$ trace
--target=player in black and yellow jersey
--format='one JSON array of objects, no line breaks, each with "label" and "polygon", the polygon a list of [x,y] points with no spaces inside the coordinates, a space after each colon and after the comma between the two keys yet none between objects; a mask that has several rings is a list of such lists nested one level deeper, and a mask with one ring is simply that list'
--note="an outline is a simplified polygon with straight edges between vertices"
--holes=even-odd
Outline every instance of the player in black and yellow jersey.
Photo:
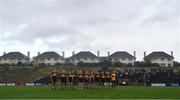
[{"label": "player in black and yellow jersey", "polygon": [[111,76],[110,72],[107,71],[105,74],[106,78],[106,84],[109,89],[111,86]]},{"label": "player in black and yellow jersey", "polygon": [[116,86],[116,74],[114,70],[111,74],[111,76],[112,88],[115,88]]},{"label": "player in black and yellow jersey", "polygon": [[74,89],[75,88],[76,76],[76,71],[74,70],[73,69],[71,73],[72,75],[72,88]]},{"label": "player in black and yellow jersey", "polygon": [[92,90],[94,85],[95,79],[95,74],[92,70],[90,73],[90,87]]},{"label": "player in black and yellow jersey", "polygon": [[101,72],[101,84],[103,87],[107,84],[105,84],[106,82],[105,77],[106,79],[104,72]]},{"label": "player in black and yellow jersey", "polygon": [[64,70],[63,69],[60,73],[60,87],[61,89],[65,89],[67,85],[67,78],[66,74]]},{"label": "player in black and yellow jersey", "polygon": [[55,85],[57,80],[57,72],[53,71],[51,74],[52,82],[53,85]]},{"label": "player in black and yellow jersey", "polygon": [[90,81],[90,76],[88,71],[85,71],[84,74],[84,79],[83,77],[84,83],[83,81],[84,85],[84,89],[89,89]]},{"label": "player in black and yellow jersey", "polygon": [[51,74],[52,82],[51,80],[50,86],[53,86],[51,88],[56,90],[57,86],[57,72],[55,71],[54,70]]},{"label": "player in black and yellow jersey", "polygon": [[100,84],[100,81],[101,77],[100,79],[100,74],[101,73],[97,72],[95,74],[95,83],[99,88]]},{"label": "player in black and yellow jersey", "polygon": [[72,72],[73,71],[69,71],[67,76],[68,78],[68,84],[70,88],[73,88],[73,82],[74,76]]},{"label": "player in black and yellow jersey", "polygon": [[74,87],[78,85],[79,76],[77,71],[74,71],[72,72],[74,77],[73,81],[73,85]]},{"label": "player in black and yellow jersey", "polygon": [[81,71],[79,71],[78,78],[78,82],[80,87],[81,87],[82,89],[83,85],[84,80],[83,79],[84,75],[83,77],[83,72]]}]

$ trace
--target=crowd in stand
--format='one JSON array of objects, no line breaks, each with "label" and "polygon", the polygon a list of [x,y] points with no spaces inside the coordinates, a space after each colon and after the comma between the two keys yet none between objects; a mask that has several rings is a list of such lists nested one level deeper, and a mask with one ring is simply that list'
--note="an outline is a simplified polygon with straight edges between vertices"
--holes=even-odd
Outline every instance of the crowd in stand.
[{"label": "crowd in stand", "polygon": [[168,84],[173,83],[180,83],[180,72],[166,71],[157,71],[147,72],[144,70],[127,70],[123,72],[119,72],[119,78],[120,82],[122,80],[127,81],[127,83],[145,83],[146,85],[150,85],[152,83],[168,83],[166,84],[170,83]]}]

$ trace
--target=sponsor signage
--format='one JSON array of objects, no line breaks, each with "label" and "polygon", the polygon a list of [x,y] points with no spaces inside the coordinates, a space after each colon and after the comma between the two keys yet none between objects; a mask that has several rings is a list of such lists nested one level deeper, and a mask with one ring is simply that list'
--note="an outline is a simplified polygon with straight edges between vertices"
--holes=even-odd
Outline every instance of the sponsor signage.
[{"label": "sponsor signage", "polygon": [[172,83],[171,86],[180,86],[180,84],[176,83]]},{"label": "sponsor signage", "polygon": [[26,86],[34,86],[34,83],[26,83]]},{"label": "sponsor signage", "polygon": [[6,86],[6,83],[0,83],[0,86]]},{"label": "sponsor signage", "polygon": [[164,83],[151,83],[151,86],[166,86],[166,84]]},{"label": "sponsor signage", "polygon": [[7,86],[15,86],[15,83],[7,83]]},{"label": "sponsor signage", "polygon": [[41,83],[35,83],[35,86],[43,86],[43,84]]}]

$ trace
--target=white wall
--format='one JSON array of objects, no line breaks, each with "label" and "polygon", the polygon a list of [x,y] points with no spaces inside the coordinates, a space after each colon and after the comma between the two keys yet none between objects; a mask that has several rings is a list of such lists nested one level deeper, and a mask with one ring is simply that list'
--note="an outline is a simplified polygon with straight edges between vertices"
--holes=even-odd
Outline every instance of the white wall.
[{"label": "white wall", "polygon": [[[172,59],[169,61],[167,58],[163,60],[159,58],[160,59],[155,58],[157,59],[151,59],[151,63],[156,63],[160,65],[162,67],[168,67],[168,64],[171,64],[171,67],[173,67],[173,64],[174,60]],[[162,64],[165,64],[165,66],[162,66]]]},{"label": "white wall", "polygon": [[[84,58],[76,59],[74,58],[74,60],[72,58],[70,59],[70,63],[76,64],[80,62],[83,62],[83,63],[99,63],[99,61],[98,58],[94,59],[93,61],[91,58],[88,58],[86,60]],[[127,57],[126,59],[123,60],[122,58],[119,58],[115,60],[113,57],[112,62],[120,62],[125,64],[131,64],[134,65],[135,59],[131,59],[130,61]],[[116,61],[117,60],[117,61]]]},{"label": "white wall", "polygon": [[49,58],[51,59],[38,59],[35,61],[35,65],[38,65],[43,63],[47,65],[47,64],[54,65],[57,63],[63,63],[61,64],[65,63],[65,60],[63,59],[59,59],[55,60],[54,58]]},{"label": "white wall", "polygon": [[98,63],[100,61],[96,58],[92,59],[91,58],[87,58],[85,61],[85,58],[76,59],[75,57],[73,61],[73,58],[71,58],[70,61],[70,63],[76,64],[80,62],[87,63]]},{"label": "white wall", "polygon": [[4,60],[6,59],[1,59],[0,62],[0,64],[11,64],[9,65],[14,64],[16,65],[18,62],[21,62],[25,64],[26,63],[28,63],[28,60],[24,59],[19,59],[21,60],[15,59],[8,59]]},{"label": "white wall", "polygon": [[130,64],[134,65],[135,59],[131,58],[131,60],[128,58],[123,59],[121,58],[112,58],[111,61],[114,62],[120,62],[124,64]]}]

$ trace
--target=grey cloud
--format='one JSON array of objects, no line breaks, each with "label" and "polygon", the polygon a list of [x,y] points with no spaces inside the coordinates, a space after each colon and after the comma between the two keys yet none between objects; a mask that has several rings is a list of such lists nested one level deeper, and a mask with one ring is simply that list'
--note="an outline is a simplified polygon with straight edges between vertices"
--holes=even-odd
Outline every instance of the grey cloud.
[{"label": "grey cloud", "polygon": [[153,50],[152,48],[167,50],[169,49],[178,50],[178,48],[175,48],[179,42],[177,38],[179,23],[180,12],[179,8],[180,0],[1,0],[0,16],[1,16],[2,26],[0,27],[1,31],[1,35],[0,46],[6,44],[8,49],[12,47],[17,44],[28,45],[31,47],[36,44],[36,40],[40,39],[45,48],[52,48],[56,49],[63,48],[69,50],[75,49],[82,50],[100,50],[105,51],[110,50],[114,51],[123,49],[131,51],[135,50],[139,50],[140,53],[149,48],[149,50]]},{"label": "grey cloud", "polygon": [[174,2],[171,2],[167,0],[164,1],[160,3],[162,4],[160,4],[156,6],[157,10],[157,13],[153,15],[153,16],[148,19],[147,18],[144,22],[145,24],[148,23],[159,23],[168,24],[169,26],[172,25],[176,25],[177,22],[178,24],[178,20],[180,17],[180,6],[179,8],[180,1],[178,0],[174,0]]}]

